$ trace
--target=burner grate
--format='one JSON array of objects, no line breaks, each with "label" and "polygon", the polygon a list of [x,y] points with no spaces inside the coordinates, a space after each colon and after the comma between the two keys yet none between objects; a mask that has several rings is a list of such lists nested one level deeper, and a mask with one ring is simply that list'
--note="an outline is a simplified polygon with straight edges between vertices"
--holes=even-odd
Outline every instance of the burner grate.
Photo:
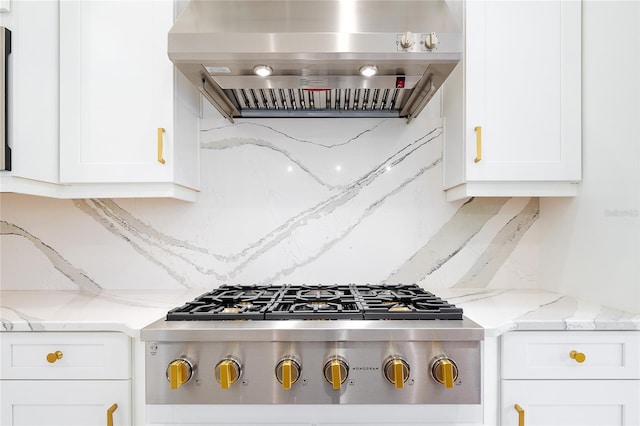
[{"label": "burner grate", "polygon": [[376,285],[366,286],[350,284],[351,285],[320,285],[316,286],[298,285],[268,286],[233,286],[225,285],[202,295],[191,302],[167,312],[167,321],[195,320],[286,320],[290,319],[313,320],[336,320],[340,319],[359,320],[461,320],[463,316],[462,308],[458,308],[416,285]]}]

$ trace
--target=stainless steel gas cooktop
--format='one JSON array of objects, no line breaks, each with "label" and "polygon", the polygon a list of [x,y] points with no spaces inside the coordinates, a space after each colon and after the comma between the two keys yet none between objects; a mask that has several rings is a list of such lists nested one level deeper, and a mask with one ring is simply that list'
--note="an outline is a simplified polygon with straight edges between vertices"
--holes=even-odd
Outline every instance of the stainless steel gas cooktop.
[{"label": "stainless steel gas cooktop", "polygon": [[462,310],[415,285],[350,285],[222,286],[168,312],[165,317],[142,329],[141,336],[146,343],[146,398],[148,404],[372,404],[479,404],[481,392],[480,342],[483,338],[483,328],[463,316]]}]

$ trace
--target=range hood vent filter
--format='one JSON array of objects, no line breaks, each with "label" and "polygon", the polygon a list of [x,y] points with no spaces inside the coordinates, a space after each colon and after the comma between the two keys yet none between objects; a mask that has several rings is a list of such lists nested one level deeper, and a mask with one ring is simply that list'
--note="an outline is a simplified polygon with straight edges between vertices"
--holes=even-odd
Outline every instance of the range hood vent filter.
[{"label": "range hood vent filter", "polygon": [[[462,35],[444,0],[414,1],[352,0],[348,2],[341,0],[192,0],[169,32],[169,57],[176,66],[226,118],[232,121],[238,117],[404,117],[409,119],[418,115],[458,63],[462,55]],[[363,76],[360,71],[365,68],[376,69],[375,75]],[[256,76],[256,69],[272,71],[270,75]]]}]

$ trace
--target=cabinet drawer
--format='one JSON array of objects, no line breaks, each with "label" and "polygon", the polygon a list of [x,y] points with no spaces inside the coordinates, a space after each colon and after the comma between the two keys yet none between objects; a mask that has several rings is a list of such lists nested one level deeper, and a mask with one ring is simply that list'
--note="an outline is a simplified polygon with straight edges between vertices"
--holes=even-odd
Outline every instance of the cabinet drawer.
[{"label": "cabinet drawer", "polygon": [[3,379],[130,379],[130,338],[124,334],[115,332],[102,332],[98,333],[88,332],[8,332],[1,335],[1,349],[0,374]]},{"label": "cabinet drawer", "polygon": [[[502,378],[507,379],[640,379],[640,333],[633,331],[610,332],[606,331],[566,331],[546,332],[511,332],[502,336]],[[584,360],[578,363],[579,357],[570,355],[574,352],[584,355]]]}]

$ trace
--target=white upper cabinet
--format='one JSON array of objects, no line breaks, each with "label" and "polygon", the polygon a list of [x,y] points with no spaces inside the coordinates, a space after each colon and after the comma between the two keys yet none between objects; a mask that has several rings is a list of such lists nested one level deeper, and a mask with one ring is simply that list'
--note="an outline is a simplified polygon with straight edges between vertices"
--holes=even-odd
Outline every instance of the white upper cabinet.
[{"label": "white upper cabinet", "polygon": [[195,201],[199,183],[199,94],[173,66],[167,56],[167,34],[174,19],[174,2],[169,0],[131,1],[100,0],[92,1],[11,2],[8,12],[0,13],[1,24],[12,30],[12,52],[9,59],[9,139],[12,150],[12,172],[0,172],[0,191],[31,194],[59,198],[167,197]]},{"label": "white upper cabinet", "polygon": [[20,179],[32,185],[58,182],[58,153],[59,149],[58,96],[58,3],[54,1],[39,2],[27,1],[13,1],[0,4],[0,25],[11,30],[11,53],[8,59],[8,82],[7,98],[8,119],[7,123],[9,144],[12,150],[12,170],[0,172],[1,191],[13,190],[15,181]]},{"label": "white upper cabinet", "polygon": [[171,196],[192,200],[199,185],[199,156],[198,133],[199,95],[174,68],[167,56],[167,34],[173,22],[175,4],[171,1],[130,2],[126,1],[66,1],[60,3],[60,182],[80,188],[77,184],[105,184],[86,186],[86,196]]},{"label": "white upper cabinet", "polygon": [[444,181],[448,199],[453,200],[473,196],[570,196],[576,194],[576,184],[581,178],[581,5],[579,1],[557,1],[469,1],[461,10],[465,36],[465,56],[445,84],[443,96],[445,122]]}]

